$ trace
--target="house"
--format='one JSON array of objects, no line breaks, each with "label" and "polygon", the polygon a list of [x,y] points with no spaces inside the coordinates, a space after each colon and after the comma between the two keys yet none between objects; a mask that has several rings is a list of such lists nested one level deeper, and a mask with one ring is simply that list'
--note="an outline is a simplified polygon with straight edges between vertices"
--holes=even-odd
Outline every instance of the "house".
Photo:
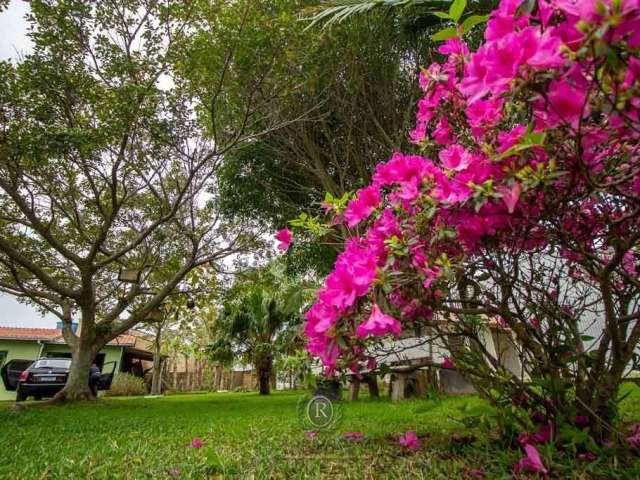
[{"label": "house", "polygon": [[[61,329],[0,327],[0,368],[7,362],[13,360],[33,360],[43,357],[71,357],[70,350],[63,339]],[[115,372],[126,372],[142,377],[145,371],[151,368],[153,359],[152,344],[145,334],[132,330],[117,337],[107,344],[98,354],[96,358],[96,363],[100,368],[104,365],[106,370],[113,368]],[[4,385],[0,381],[0,400],[15,400],[15,392],[6,391]],[[107,365],[112,362],[116,364]]]}]

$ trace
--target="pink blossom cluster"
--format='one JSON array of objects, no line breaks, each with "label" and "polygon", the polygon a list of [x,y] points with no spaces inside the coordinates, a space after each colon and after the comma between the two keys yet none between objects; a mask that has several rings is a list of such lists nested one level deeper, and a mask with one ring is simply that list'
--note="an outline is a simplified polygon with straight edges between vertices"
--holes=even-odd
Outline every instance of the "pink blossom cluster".
[{"label": "pink blossom cluster", "polygon": [[[563,257],[578,265],[587,258],[605,263],[611,259],[605,253],[617,240],[640,228],[638,217],[626,214],[640,195],[640,58],[640,0],[539,0],[532,13],[521,12],[522,0],[502,0],[487,22],[484,43],[473,53],[461,38],[450,39],[439,48],[447,60],[424,69],[419,80],[424,93],[417,106],[416,127],[409,136],[424,155],[394,154],[388,162],[377,165],[371,184],[359,190],[340,217],[353,232],[306,318],[307,350],[321,359],[329,373],[338,367],[340,359],[353,370],[362,358],[366,338],[399,335],[405,323],[428,319],[447,291],[447,273],[478,253],[491,240],[492,245],[514,244],[529,250],[560,238],[550,224],[562,226]],[[638,278],[639,253],[629,250],[621,263],[619,288],[624,288],[625,278]],[[540,319],[532,319],[528,328],[540,328]]]}]

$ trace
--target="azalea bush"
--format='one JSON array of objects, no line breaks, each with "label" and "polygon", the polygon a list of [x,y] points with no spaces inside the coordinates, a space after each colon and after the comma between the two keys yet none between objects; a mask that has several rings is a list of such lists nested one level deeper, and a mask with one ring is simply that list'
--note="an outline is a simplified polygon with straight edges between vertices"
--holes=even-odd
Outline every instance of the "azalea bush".
[{"label": "azalea bush", "polygon": [[[378,165],[371,183],[347,202],[324,202],[330,224],[349,233],[343,249],[306,317],[307,350],[322,361],[327,375],[374,367],[370,344],[409,329],[427,329],[452,352],[448,362],[469,379],[483,396],[505,409],[519,432],[522,446],[553,441],[581,453],[625,435],[614,423],[619,386],[633,361],[640,338],[639,308],[640,130],[640,3],[636,0],[595,1],[557,0],[504,0],[488,19],[483,43],[472,53],[464,40],[461,27],[451,28],[439,50],[446,60],[424,69],[419,79],[424,95],[418,103],[416,128],[410,133],[418,154],[395,153],[389,161]],[[499,350],[487,348],[486,333],[491,330],[511,339],[522,366],[519,372],[505,366]],[[519,469],[540,468],[531,447]]]}]

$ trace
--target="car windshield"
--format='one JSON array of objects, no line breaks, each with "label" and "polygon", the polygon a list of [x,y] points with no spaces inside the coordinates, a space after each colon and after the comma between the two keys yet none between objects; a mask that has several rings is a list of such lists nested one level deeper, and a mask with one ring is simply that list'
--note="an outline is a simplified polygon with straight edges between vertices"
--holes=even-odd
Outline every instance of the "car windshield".
[{"label": "car windshield", "polygon": [[44,359],[36,361],[34,368],[69,368],[71,363],[71,359]]}]

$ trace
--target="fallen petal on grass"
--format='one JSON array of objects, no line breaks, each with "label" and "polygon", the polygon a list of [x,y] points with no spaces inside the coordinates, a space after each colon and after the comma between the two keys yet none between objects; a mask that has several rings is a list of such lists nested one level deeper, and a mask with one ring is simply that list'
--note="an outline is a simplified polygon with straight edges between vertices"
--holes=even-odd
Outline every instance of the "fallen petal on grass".
[{"label": "fallen petal on grass", "polygon": [[198,437],[195,437],[188,446],[188,448],[196,449],[200,449],[207,443]]},{"label": "fallen petal on grass", "polygon": [[365,435],[361,432],[345,432],[342,437],[346,440],[354,442],[359,442],[363,440]]},{"label": "fallen petal on grass", "polygon": [[421,442],[415,431],[408,431],[398,439],[398,443],[402,446],[410,450],[419,450],[421,447]]}]

